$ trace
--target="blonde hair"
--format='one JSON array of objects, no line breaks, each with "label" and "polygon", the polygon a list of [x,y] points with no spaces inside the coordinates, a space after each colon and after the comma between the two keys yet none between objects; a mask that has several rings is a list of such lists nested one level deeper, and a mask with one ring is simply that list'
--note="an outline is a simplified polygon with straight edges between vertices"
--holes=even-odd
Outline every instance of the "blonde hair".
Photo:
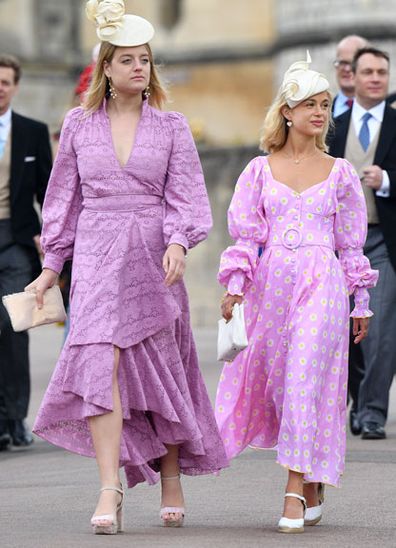
[{"label": "blonde hair", "polygon": [[[278,151],[283,148],[287,140],[289,128],[286,124],[287,121],[282,113],[283,107],[288,106],[284,93],[279,92],[274,101],[270,107],[264,120],[259,146],[264,152],[273,153]],[[315,137],[315,143],[318,149],[327,152],[328,148],[326,142],[326,138],[329,128],[332,124],[331,112],[329,108],[329,114],[327,122],[321,134]],[[329,91],[327,91],[330,101],[332,101],[332,97]]]},{"label": "blonde hair", "polygon": [[[83,108],[89,113],[94,112],[100,108],[105,97],[109,96],[109,83],[104,71],[104,62],[111,63],[115,52],[118,47],[108,42],[102,42],[90,85],[83,103]],[[148,99],[148,103],[156,108],[161,109],[163,105],[167,100],[167,94],[165,89],[159,78],[157,66],[155,66],[151,48],[149,44],[145,44],[148,54],[150,62],[150,82],[149,80],[150,95]]]}]

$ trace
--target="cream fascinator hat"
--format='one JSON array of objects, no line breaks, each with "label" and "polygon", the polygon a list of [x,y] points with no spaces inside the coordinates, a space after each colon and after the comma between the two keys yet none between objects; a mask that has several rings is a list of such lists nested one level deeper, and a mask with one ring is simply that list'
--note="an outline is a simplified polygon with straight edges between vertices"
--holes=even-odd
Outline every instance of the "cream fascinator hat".
[{"label": "cream fascinator hat", "polygon": [[320,73],[310,69],[311,58],[308,49],[306,61],[299,61],[292,64],[286,72],[279,92],[284,96],[289,107],[292,108],[296,107],[298,104],[312,96],[325,91],[329,89],[330,85],[327,79]]},{"label": "cream fascinator hat", "polygon": [[86,14],[89,20],[95,23],[97,28],[97,35],[101,41],[106,41],[116,46],[125,47],[130,47],[142,45],[147,43],[154,37],[154,27],[145,19],[135,15],[125,14],[125,7],[124,0],[89,0],[86,5]]}]

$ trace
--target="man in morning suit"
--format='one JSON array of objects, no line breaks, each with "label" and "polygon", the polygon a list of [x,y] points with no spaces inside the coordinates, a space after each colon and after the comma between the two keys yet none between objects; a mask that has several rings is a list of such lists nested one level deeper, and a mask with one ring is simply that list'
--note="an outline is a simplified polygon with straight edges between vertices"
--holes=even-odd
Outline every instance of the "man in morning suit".
[{"label": "man in morning suit", "polygon": [[359,362],[364,371],[358,394],[358,424],[363,439],[382,439],[386,437],[384,426],[387,418],[390,388],[396,368],[396,110],[386,104],[389,82],[389,55],[375,48],[365,47],[356,52],[352,65],[355,87],[355,98],[352,109],[335,119],[335,130],[330,142],[330,155],[337,157],[344,157],[354,165],[361,179],[368,212],[368,234],[364,252],[370,260],[372,268],[380,270],[378,285],[370,291],[371,297],[370,304],[374,315],[370,321],[369,336],[357,347],[351,348],[351,359]]},{"label": "man in morning suit", "polygon": [[355,92],[352,70],[352,60],[357,50],[368,45],[367,41],[363,37],[356,35],[347,35],[337,44],[336,51],[336,58],[333,64],[335,68],[337,84],[339,89],[334,99],[332,109],[332,114],[334,118],[339,116],[351,108]]},{"label": "man in morning suit", "polygon": [[[11,110],[11,102],[18,89],[18,85],[21,73],[20,64],[14,57],[0,54],[0,296],[21,291],[37,274],[40,269],[39,248],[40,222],[34,205],[35,198],[42,205],[52,163],[49,135],[46,125],[20,115]],[[6,449],[9,445],[26,446],[32,444],[32,437],[25,425],[24,420],[27,415],[30,395],[29,359],[28,350],[28,332],[16,333],[12,330],[7,313],[0,301],[0,450]]]}]

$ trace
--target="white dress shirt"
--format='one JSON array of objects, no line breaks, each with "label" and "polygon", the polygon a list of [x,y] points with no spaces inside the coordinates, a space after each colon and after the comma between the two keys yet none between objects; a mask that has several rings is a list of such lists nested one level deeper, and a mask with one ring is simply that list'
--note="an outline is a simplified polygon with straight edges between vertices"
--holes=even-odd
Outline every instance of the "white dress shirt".
[{"label": "white dress shirt", "polygon": [[[370,137],[370,144],[380,129],[382,124],[386,102],[383,101],[372,108],[368,110],[364,109],[355,99],[354,101],[351,115],[356,135],[359,135],[363,122],[363,117],[367,112],[371,114],[371,118],[367,121]],[[382,170],[383,175],[380,189],[376,190],[376,194],[381,197],[390,197],[390,182],[388,173],[384,170]]]},{"label": "white dress shirt", "polygon": [[340,91],[339,91],[336,96],[334,100],[333,109],[333,115],[332,113],[333,118],[335,118],[339,116],[345,112],[350,108],[347,103],[349,99],[353,99],[345,95]]},{"label": "white dress shirt", "polygon": [[2,157],[5,145],[7,141],[11,127],[11,108],[10,108],[2,115],[0,115],[0,157]]}]

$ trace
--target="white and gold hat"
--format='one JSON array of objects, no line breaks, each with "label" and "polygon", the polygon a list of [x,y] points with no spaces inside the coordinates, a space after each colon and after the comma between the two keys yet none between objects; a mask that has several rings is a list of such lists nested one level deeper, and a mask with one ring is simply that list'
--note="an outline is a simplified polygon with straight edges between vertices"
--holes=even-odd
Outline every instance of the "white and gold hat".
[{"label": "white and gold hat", "polygon": [[308,49],[306,61],[300,61],[293,63],[285,73],[280,90],[285,97],[287,103],[290,108],[295,108],[298,104],[312,96],[325,91],[329,89],[330,85],[324,75],[308,68],[311,62],[311,58]]},{"label": "white and gold hat", "polygon": [[142,45],[147,43],[154,37],[154,29],[150,22],[139,16],[129,14],[125,14],[125,7],[124,0],[88,0],[86,7],[86,14],[89,20],[95,23],[97,28],[97,35],[101,41],[106,41],[116,46],[125,47],[130,47]]}]

